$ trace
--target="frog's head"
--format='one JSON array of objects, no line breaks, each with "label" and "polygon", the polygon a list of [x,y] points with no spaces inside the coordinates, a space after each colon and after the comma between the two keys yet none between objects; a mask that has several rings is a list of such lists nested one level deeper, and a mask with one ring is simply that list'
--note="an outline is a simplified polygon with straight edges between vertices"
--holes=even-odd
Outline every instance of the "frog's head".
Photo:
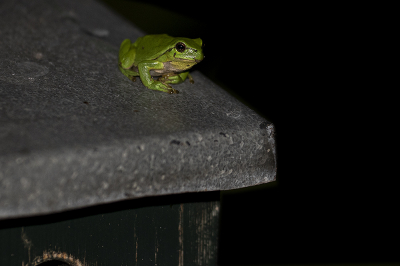
[{"label": "frog's head", "polygon": [[177,61],[182,60],[194,60],[195,64],[200,62],[202,61],[204,57],[202,49],[202,40],[199,38],[195,39],[183,38],[177,38],[170,52],[169,52],[171,56],[173,56]]}]

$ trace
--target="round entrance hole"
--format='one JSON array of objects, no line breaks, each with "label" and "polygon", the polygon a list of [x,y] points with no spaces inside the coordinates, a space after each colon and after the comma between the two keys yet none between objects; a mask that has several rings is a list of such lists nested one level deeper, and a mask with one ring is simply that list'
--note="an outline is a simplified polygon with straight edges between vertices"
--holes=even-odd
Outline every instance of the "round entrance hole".
[{"label": "round entrance hole", "polygon": [[57,260],[53,260],[45,262],[44,262],[40,264],[36,265],[39,266],[71,266],[70,264]]}]

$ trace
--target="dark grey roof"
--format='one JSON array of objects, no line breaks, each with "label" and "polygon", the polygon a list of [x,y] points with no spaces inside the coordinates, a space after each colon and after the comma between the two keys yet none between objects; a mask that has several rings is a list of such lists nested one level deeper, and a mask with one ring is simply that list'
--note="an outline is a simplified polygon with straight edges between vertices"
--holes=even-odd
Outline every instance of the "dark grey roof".
[{"label": "dark grey roof", "polygon": [[231,96],[196,70],[193,74],[194,84],[187,82],[173,86],[181,93],[172,95],[147,89],[140,81],[132,82],[120,73],[117,66],[117,57],[120,44],[124,38],[135,39],[144,34],[94,1],[19,1],[3,0],[0,7],[0,219],[49,213],[125,199],[147,196],[198,191],[225,190],[255,185],[275,180],[276,167],[273,125]]}]

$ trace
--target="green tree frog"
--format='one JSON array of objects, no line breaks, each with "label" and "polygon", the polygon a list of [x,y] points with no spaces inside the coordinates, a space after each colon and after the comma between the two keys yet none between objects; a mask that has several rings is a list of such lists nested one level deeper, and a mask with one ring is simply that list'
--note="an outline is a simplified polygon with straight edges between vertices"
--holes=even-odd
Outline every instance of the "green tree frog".
[{"label": "green tree frog", "polygon": [[[172,88],[169,84],[177,84],[183,82],[188,76],[191,83],[194,82],[188,71],[192,67],[203,60],[202,39],[176,38],[163,34],[159,35],[148,35],[138,38],[133,44],[129,39],[125,39],[120,46],[119,55],[119,68],[122,73],[134,82],[139,75],[143,84],[148,88],[153,90],[157,90],[169,93],[179,93],[179,91]],[[160,77],[156,80],[153,80],[152,77]]]}]

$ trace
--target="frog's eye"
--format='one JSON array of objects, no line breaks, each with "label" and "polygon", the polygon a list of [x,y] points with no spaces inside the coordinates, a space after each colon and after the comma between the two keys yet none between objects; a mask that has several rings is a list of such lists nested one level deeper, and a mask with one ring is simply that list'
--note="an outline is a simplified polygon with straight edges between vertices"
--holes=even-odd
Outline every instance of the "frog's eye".
[{"label": "frog's eye", "polygon": [[186,46],[185,45],[184,43],[180,42],[178,43],[177,43],[175,47],[178,52],[182,52],[185,51]]}]

